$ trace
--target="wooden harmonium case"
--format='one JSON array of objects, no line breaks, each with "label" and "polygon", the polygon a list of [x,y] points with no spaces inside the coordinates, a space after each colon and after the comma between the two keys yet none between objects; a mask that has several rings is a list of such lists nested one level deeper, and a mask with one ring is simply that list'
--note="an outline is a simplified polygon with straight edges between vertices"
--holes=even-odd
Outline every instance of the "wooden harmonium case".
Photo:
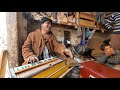
[{"label": "wooden harmonium case", "polygon": [[116,70],[105,65],[98,63],[94,61],[89,61],[81,63],[80,73],[80,77],[85,78],[120,78],[120,71],[118,70]]},{"label": "wooden harmonium case", "polygon": [[34,63],[28,64],[25,65],[12,68],[10,68],[10,74],[11,78],[57,78],[61,75],[70,68],[69,67],[68,64],[67,66],[65,60],[59,59],[54,57],[50,57],[52,58],[49,58],[42,60],[39,61]]}]

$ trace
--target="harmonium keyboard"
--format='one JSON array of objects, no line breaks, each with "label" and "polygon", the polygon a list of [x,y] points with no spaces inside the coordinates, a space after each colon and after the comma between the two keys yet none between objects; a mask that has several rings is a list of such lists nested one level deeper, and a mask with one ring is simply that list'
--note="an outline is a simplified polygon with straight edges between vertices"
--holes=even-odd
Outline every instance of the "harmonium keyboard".
[{"label": "harmonium keyboard", "polygon": [[10,77],[13,78],[58,78],[60,76],[69,69],[69,65],[66,65],[66,60],[58,59],[60,58],[50,57],[52,58],[43,59],[45,60],[40,60],[40,61],[29,64],[24,65],[12,68],[10,68]]},{"label": "harmonium keyboard", "polygon": [[81,66],[80,71],[80,77],[83,78],[120,78],[120,71],[118,70],[116,70],[105,65],[98,63],[94,61],[86,61],[88,62],[84,62],[80,64],[80,68]]}]

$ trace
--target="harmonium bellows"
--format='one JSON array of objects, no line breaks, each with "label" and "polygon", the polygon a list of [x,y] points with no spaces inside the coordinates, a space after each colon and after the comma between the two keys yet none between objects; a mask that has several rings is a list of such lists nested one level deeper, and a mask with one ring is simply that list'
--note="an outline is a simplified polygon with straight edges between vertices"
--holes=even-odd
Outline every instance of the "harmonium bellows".
[{"label": "harmonium bellows", "polygon": [[25,65],[12,68],[10,68],[10,77],[13,78],[57,78],[61,75],[66,71],[69,69],[69,65],[66,65],[66,61],[58,58],[52,57],[50,58],[49,58],[42,60],[39,61],[34,63],[28,64]]}]

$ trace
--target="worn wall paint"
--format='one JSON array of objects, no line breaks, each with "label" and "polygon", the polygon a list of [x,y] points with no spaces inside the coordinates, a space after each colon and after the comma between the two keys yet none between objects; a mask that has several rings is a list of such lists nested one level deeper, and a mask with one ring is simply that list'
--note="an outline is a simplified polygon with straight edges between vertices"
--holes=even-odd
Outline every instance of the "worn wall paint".
[{"label": "worn wall paint", "polygon": [[6,21],[7,25],[7,45],[8,57],[9,61],[8,64],[9,62],[9,67],[13,67],[18,66],[18,39],[17,35],[18,37],[17,23],[17,13],[15,12],[7,12],[6,14],[7,18],[6,16],[7,23]]},{"label": "worn wall paint", "polygon": [[79,38],[77,38],[77,31],[73,29],[67,29],[63,27],[54,27],[53,26],[52,31],[56,37],[58,41],[62,41],[63,44],[64,42],[64,31],[69,31],[71,33],[70,40],[72,45],[76,45],[79,44],[81,39]]}]

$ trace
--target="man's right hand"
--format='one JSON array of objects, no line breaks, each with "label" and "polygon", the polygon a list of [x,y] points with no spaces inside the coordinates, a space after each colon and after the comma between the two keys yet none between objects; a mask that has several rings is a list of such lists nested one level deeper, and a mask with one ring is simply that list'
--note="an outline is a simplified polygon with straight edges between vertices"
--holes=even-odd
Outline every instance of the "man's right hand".
[{"label": "man's right hand", "polygon": [[36,57],[38,56],[32,55],[31,57],[30,55],[27,59],[27,63],[32,63],[40,60]]}]

